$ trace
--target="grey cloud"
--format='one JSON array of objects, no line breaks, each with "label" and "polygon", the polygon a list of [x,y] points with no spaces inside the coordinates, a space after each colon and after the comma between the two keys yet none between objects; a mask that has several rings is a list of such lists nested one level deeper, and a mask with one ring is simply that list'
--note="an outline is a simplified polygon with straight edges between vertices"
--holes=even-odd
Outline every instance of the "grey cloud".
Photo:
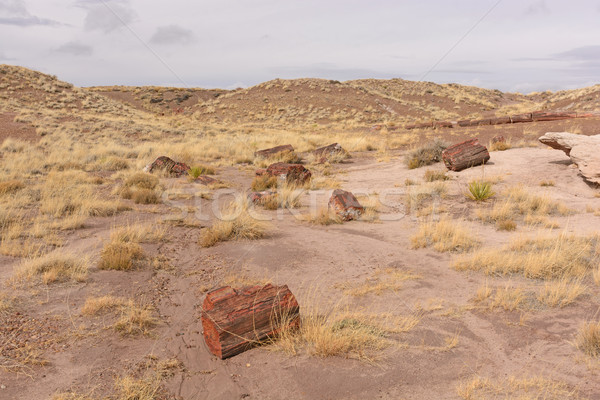
[{"label": "grey cloud", "polygon": [[84,24],[84,28],[89,31],[98,30],[102,31],[106,33],[113,31],[131,23],[136,19],[136,12],[128,6],[114,3],[104,2],[100,5],[93,5],[90,7],[83,5],[87,3],[94,4],[98,2],[80,2],[85,8],[88,8],[88,12],[85,18]]},{"label": "grey cloud", "polygon": [[553,56],[554,59],[564,59],[584,61],[596,60],[600,60],[600,44],[595,46],[587,46],[575,48],[561,53],[559,53]]},{"label": "grey cloud", "polygon": [[176,25],[170,25],[166,26],[158,27],[155,32],[151,37],[150,42],[156,44],[186,44],[192,42],[194,39],[194,35],[192,31],[188,29],[183,28]]},{"label": "grey cloud", "polygon": [[77,56],[88,56],[93,53],[93,49],[91,46],[87,45],[77,42],[67,42],[61,46],[56,49],[56,52],[74,55]]},{"label": "grey cloud", "polygon": [[61,25],[58,21],[40,17],[30,14],[23,0],[8,0],[0,4],[0,25],[7,25],[24,26],[45,25],[50,26],[55,25]]}]

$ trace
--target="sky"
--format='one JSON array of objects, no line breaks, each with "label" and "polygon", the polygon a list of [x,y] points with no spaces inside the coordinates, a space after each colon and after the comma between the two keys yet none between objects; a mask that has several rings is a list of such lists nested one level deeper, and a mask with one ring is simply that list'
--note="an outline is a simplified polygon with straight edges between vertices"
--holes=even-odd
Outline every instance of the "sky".
[{"label": "sky", "polygon": [[54,75],[78,86],[109,85],[148,85],[217,88],[247,87],[273,79],[310,77],[343,80],[367,78],[422,80],[444,83],[453,82],[506,91],[523,92],[577,88],[600,83],[600,0],[319,0],[168,0],[0,0],[0,64],[20,65]]}]

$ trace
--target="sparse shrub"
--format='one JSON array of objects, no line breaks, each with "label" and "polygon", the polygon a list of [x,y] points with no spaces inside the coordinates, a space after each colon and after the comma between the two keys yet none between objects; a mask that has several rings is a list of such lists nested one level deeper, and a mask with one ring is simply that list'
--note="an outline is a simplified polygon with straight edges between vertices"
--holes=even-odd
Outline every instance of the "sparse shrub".
[{"label": "sparse shrub", "polygon": [[548,181],[541,181],[540,184],[541,187],[551,187],[555,186],[555,185],[554,181],[550,181],[552,180]]},{"label": "sparse shrub", "polygon": [[264,174],[265,175],[258,176],[254,178],[251,184],[251,189],[258,192],[266,190],[272,188],[276,188],[278,183],[278,178]]},{"label": "sparse shrub", "polygon": [[113,310],[122,306],[126,303],[125,299],[107,295],[106,296],[98,297],[87,298],[81,311],[83,315],[93,316]]},{"label": "sparse shrub", "polygon": [[431,246],[438,252],[456,251],[467,251],[478,246],[479,242],[473,237],[469,231],[448,218],[444,218],[439,221],[429,221],[421,224],[418,233],[412,237],[412,248],[419,248]]},{"label": "sparse shrub", "polygon": [[516,230],[517,226],[515,222],[513,220],[509,219],[501,219],[503,220],[499,220],[496,224],[497,229],[501,231],[512,231]]},{"label": "sparse shrub", "polygon": [[589,356],[594,357],[600,356],[600,322],[589,322],[584,324],[577,334],[576,342],[577,348]]},{"label": "sparse shrub", "polygon": [[158,323],[153,316],[153,309],[149,306],[144,306],[136,304],[130,300],[122,309],[120,318],[114,325],[114,329],[124,335],[148,334],[150,329]]},{"label": "sparse shrub", "polygon": [[46,284],[57,282],[74,281],[80,282],[85,280],[88,270],[88,263],[87,259],[71,255],[55,253],[51,253],[38,257],[23,261],[16,269],[14,274],[10,281],[13,283],[20,283],[26,281],[31,281],[37,277],[41,277],[42,282]]},{"label": "sparse shrub", "polygon": [[149,189],[138,189],[133,191],[131,195],[131,199],[137,204],[156,204],[160,203],[160,198],[156,191]]},{"label": "sparse shrub", "polygon": [[450,178],[446,173],[445,171],[427,170],[424,175],[425,182],[444,181],[449,180]]},{"label": "sparse shrub", "polygon": [[129,168],[129,163],[125,159],[118,157],[109,157],[104,164],[105,169],[109,171],[117,171],[127,169]]},{"label": "sparse shrub", "polygon": [[314,224],[321,225],[342,224],[343,220],[336,214],[327,207],[322,207],[324,208],[320,208],[316,214],[307,214],[298,218],[300,219]]},{"label": "sparse shrub", "polygon": [[242,239],[258,239],[266,236],[267,224],[263,221],[257,219],[250,215],[248,201],[244,201],[230,204],[226,210],[222,213],[221,219],[214,221],[212,226],[203,230],[200,235],[199,244],[203,247],[209,247],[214,245],[219,242],[224,241]]},{"label": "sparse shrub", "polygon": [[133,186],[144,189],[155,189],[159,182],[158,178],[154,175],[142,172],[139,172],[132,175],[126,179],[124,183],[126,187],[131,187]]},{"label": "sparse shrub", "polygon": [[494,195],[492,188],[492,184],[486,181],[475,180],[468,183],[468,190],[467,197],[475,201],[484,201],[488,199]]},{"label": "sparse shrub", "polygon": [[558,280],[546,283],[544,287],[537,297],[540,302],[550,307],[564,307],[571,304],[586,292],[586,287],[581,283],[581,279],[575,279],[563,278]]},{"label": "sparse shrub", "polygon": [[504,151],[509,149],[512,148],[511,142],[510,139],[505,141],[491,142],[488,145],[488,149],[490,152],[497,151]]},{"label": "sparse shrub", "polygon": [[448,143],[440,139],[435,139],[433,142],[409,152],[405,157],[405,162],[409,169],[413,169],[433,164],[437,162],[441,161],[441,155],[444,149],[448,148]]},{"label": "sparse shrub", "polygon": [[197,179],[199,176],[204,175],[214,175],[215,173],[215,169],[211,167],[204,165],[200,165],[191,167],[188,173],[190,175],[191,179]]},{"label": "sparse shrub", "polygon": [[100,262],[98,267],[101,269],[126,270],[132,269],[137,261],[143,258],[143,249],[136,243],[112,241],[107,244],[103,247],[101,254]]}]

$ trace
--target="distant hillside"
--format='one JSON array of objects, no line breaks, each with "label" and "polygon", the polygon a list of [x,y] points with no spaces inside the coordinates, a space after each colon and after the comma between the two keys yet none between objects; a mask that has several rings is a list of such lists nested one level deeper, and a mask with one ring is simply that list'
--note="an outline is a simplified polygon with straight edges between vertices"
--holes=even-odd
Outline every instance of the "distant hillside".
[{"label": "distant hillside", "polygon": [[349,129],[378,124],[401,126],[414,122],[471,119],[543,110],[591,111],[600,109],[600,85],[582,89],[524,95],[455,84],[440,84],[393,79],[387,80],[365,79],[342,82],[331,80],[317,79],[271,80],[246,89],[228,90],[215,89],[121,86],[78,88],[55,77],[17,66],[0,65],[0,100],[5,111],[20,111],[24,108],[67,111],[76,109],[117,115],[121,117],[141,112],[156,115],[186,115],[199,122],[215,124],[226,123],[246,123],[277,127],[290,126],[334,125]]}]

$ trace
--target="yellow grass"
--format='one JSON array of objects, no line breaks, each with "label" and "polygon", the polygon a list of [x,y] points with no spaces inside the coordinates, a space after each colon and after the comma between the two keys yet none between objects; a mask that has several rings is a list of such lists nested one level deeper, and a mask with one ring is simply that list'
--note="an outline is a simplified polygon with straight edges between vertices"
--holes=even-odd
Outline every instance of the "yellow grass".
[{"label": "yellow grass", "polygon": [[104,246],[101,252],[98,268],[102,269],[127,270],[134,268],[136,262],[144,257],[144,253],[141,247],[136,243],[129,242],[111,241]]},{"label": "yellow grass", "polygon": [[343,220],[334,212],[327,207],[323,207],[318,209],[316,213],[304,214],[297,217],[299,219],[303,221],[309,222],[316,225],[323,225],[342,224]]},{"label": "yellow grass", "polygon": [[527,299],[525,292],[520,288],[515,288],[508,285],[504,287],[497,288],[494,295],[491,299],[490,305],[490,309],[501,308],[507,311],[513,311],[521,308]]},{"label": "yellow grass", "polygon": [[124,335],[133,335],[142,334],[146,335],[150,333],[150,331],[158,322],[154,317],[152,307],[134,303],[132,299],[121,307],[121,315],[114,325],[114,329]]},{"label": "yellow grass", "polygon": [[573,279],[563,278],[561,279],[545,283],[544,287],[537,297],[540,302],[550,307],[564,307],[573,303],[586,292],[586,287],[581,283],[581,279]]},{"label": "yellow grass", "polygon": [[87,298],[81,311],[83,315],[93,316],[99,314],[108,312],[127,304],[125,299],[108,295],[104,296]]},{"label": "yellow grass", "polygon": [[385,269],[379,269],[371,276],[363,282],[359,283],[346,282],[346,283],[334,285],[337,288],[343,290],[344,294],[356,297],[361,297],[370,294],[380,295],[388,291],[399,291],[403,286],[403,281],[420,279],[420,276],[410,271],[391,268],[387,268]]},{"label": "yellow grass", "polygon": [[448,218],[443,218],[437,222],[432,220],[422,223],[419,228],[419,231],[411,238],[412,248],[422,248],[432,246],[437,252],[445,252],[452,251],[459,252],[468,251],[480,245],[479,241],[466,229],[458,221],[454,221]]},{"label": "yellow grass", "polygon": [[255,177],[251,183],[251,187],[252,191],[256,191],[258,192],[266,190],[272,188],[276,188],[278,184],[278,178],[270,176],[265,174]]},{"label": "yellow grass", "polygon": [[121,242],[144,243],[159,242],[165,239],[166,234],[166,230],[163,226],[137,223],[138,224],[129,224],[116,228],[111,231],[110,238],[111,242]]},{"label": "yellow grass", "polygon": [[455,261],[454,266],[457,270],[475,270],[494,275],[521,274],[528,278],[541,279],[559,279],[565,277],[581,278],[598,266],[600,254],[600,243],[598,236],[586,237],[579,237],[562,234],[555,237],[534,239],[520,238],[514,240],[506,247],[494,249],[481,249],[472,254],[463,256]]},{"label": "yellow grass", "polygon": [[594,357],[600,356],[600,322],[586,322],[580,329],[577,335],[576,340],[576,344],[577,348],[589,356]]},{"label": "yellow grass", "polygon": [[4,196],[5,195],[14,193],[24,188],[25,186],[23,182],[19,180],[7,180],[9,181],[4,181],[0,182],[0,196]]},{"label": "yellow grass", "polygon": [[237,203],[231,203],[221,214],[221,218],[214,221],[212,226],[203,230],[200,235],[199,244],[203,247],[210,247],[221,241],[246,239],[253,240],[262,238],[266,236],[269,225],[265,222],[258,219],[254,216],[250,214],[248,201],[244,200]]},{"label": "yellow grass", "polygon": [[38,257],[29,259],[23,261],[16,267],[13,275],[10,279],[10,282],[16,284],[28,282],[32,282],[39,279],[45,284],[70,281],[77,282],[81,282],[85,280],[88,272],[88,260],[79,256],[72,255],[55,252]]},{"label": "yellow grass", "polygon": [[467,381],[460,383],[457,387],[457,393],[462,400],[501,399],[542,400],[557,400],[580,399],[577,391],[569,387],[566,383],[540,376],[526,377],[520,377],[510,376],[506,378],[492,379],[477,376]]}]

